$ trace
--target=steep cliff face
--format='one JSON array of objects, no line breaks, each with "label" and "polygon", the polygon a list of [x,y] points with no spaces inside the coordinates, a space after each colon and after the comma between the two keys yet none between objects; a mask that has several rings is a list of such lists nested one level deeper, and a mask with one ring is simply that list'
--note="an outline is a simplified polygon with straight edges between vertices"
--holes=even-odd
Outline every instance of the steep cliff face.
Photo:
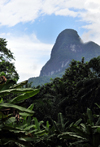
[{"label": "steep cliff face", "polygon": [[91,58],[96,57],[100,55],[100,46],[96,44],[93,42],[83,43],[80,37],[76,31],[72,29],[67,29],[63,31],[62,31],[58,36],[54,46],[52,50],[50,59],[43,67],[40,73],[40,76],[50,76],[54,74],[56,74],[63,71],[68,67],[70,62],[72,59],[81,61],[82,57],[85,57],[85,61],[89,61]]}]

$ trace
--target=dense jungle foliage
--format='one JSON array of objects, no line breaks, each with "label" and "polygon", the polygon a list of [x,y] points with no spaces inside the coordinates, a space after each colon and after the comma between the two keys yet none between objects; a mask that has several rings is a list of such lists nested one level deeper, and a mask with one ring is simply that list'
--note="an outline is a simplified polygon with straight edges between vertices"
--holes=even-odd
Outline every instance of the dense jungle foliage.
[{"label": "dense jungle foliage", "polygon": [[[92,59],[88,62],[84,63],[84,56],[81,61],[77,61],[73,60],[70,64],[69,68],[67,68],[64,75],[60,78],[56,78],[49,83],[47,83],[43,86],[33,87],[26,81],[17,84],[18,75],[14,73],[17,73],[14,66],[14,71],[8,71],[8,64],[4,64],[6,61],[10,63],[11,62],[4,58],[6,53],[9,53],[1,49],[1,56],[0,65],[5,66],[5,71],[3,67],[0,73],[0,132],[0,147],[42,147],[40,146],[47,147],[100,147],[100,56]],[[13,55],[10,51],[9,54]],[[7,76],[9,72],[10,76]],[[3,51],[4,55],[2,55]]]},{"label": "dense jungle foliage", "polygon": [[7,48],[7,43],[6,39],[0,38],[0,71],[1,75],[6,75],[7,80],[8,79],[12,79],[16,81],[19,79],[19,76],[12,61],[12,60],[16,60],[15,59],[12,52]]}]

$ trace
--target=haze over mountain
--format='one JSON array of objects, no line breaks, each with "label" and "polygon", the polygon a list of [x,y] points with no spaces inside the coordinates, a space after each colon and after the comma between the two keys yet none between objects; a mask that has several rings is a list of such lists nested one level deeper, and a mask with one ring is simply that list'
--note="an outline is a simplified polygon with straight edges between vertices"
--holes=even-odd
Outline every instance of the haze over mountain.
[{"label": "haze over mountain", "polygon": [[[47,82],[49,81],[50,77],[54,77],[63,75],[65,70],[69,65],[70,61],[73,59],[79,61],[81,61],[82,57],[85,57],[85,62],[90,60],[91,58],[96,57],[100,55],[100,46],[97,44],[91,41],[86,43],[83,43],[83,42],[78,34],[75,30],[71,29],[67,29],[63,31],[58,35],[58,36],[51,52],[51,56],[49,60],[47,62],[42,68],[40,72],[40,76],[36,78],[30,78],[29,81],[30,83],[30,81],[35,83],[37,81],[33,81],[37,79],[38,83],[34,86],[37,86],[39,84],[44,84],[45,82],[40,83],[42,82],[41,81],[45,81],[46,80],[41,80],[44,78],[48,79]],[[38,79],[41,79],[40,82],[39,83]]]}]

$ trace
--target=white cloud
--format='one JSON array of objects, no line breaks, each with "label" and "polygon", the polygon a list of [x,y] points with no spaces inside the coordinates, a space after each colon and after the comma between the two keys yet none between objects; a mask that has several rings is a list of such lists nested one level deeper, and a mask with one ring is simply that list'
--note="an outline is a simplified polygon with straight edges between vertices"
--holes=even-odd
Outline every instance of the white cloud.
[{"label": "white cloud", "polygon": [[66,15],[74,17],[75,17],[79,14],[76,12],[71,11],[68,9],[61,9],[63,10],[59,10],[55,12],[55,15],[61,15],[66,16]]},{"label": "white cloud", "polygon": [[[13,26],[21,22],[25,23],[26,22],[30,21],[32,22],[37,18],[42,15],[50,15],[52,14],[65,16],[80,17],[80,20],[83,21],[90,23],[90,24],[83,26],[83,27],[92,31],[92,35],[94,33],[100,34],[99,28],[100,24],[100,18],[99,20],[100,12],[100,1],[98,0],[83,0],[85,1],[79,0],[0,0],[0,25],[4,25]],[[93,37],[91,38],[91,34],[89,30],[88,35],[89,35],[91,40]],[[86,33],[82,35],[86,37],[83,37],[83,39],[88,36],[87,35]],[[95,37],[99,35],[94,35],[94,37]],[[86,36],[85,35],[86,34]]]},{"label": "white cloud", "polygon": [[83,13],[81,13],[81,17],[82,21],[84,21],[88,23],[87,25],[81,26],[86,29],[87,29],[87,32],[84,32],[82,36],[82,39],[85,41],[90,41],[90,40],[94,41],[99,44],[100,44],[100,34],[99,36],[100,32],[100,28],[99,30],[100,26],[100,18],[99,20],[100,14],[100,1],[96,0],[95,1],[91,0],[87,0],[85,3],[85,9],[88,10]]},{"label": "white cloud", "polygon": [[[14,53],[15,61],[15,66],[17,71],[20,76],[20,77],[19,81],[21,81],[29,79],[30,77],[34,77],[39,75],[40,73],[40,71],[43,66],[47,61],[50,57],[50,53],[53,45],[51,44],[45,44],[39,41],[35,35],[33,34],[30,36],[24,36],[26,35],[19,37],[15,37],[11,35],[7,37],[6,35],[6,40],[8,41],[8,45],[6,46]],[[0,34],[0,36],[4,38],[5,36],[5,34]]]},{"label": "white cloud", "polygon": [[0,0],[0,25],[4,25],[13,26],[21,22],[26,23],[24,22],[32,21],[32,22],[41,15],[45,15],[46,14],[50,15],[52,14],[65,16],[80,17],[80,18],[82,21],[86,21],[92,23],[91,25],[85,26],[85,28],[90,29],[88,28],[93,29],[92,25],[95,23],[100,25],[100,18],[99,20],[100,12],[100,1],[98,0],[83,0],[85,1],[79,0],[28,0]]},{"label": "white cloud", "polygon": [[6,25],[13,26],[20,22],[34,21],[34,18],[35,20],[38,16],[39,11],[41,8],[41,0],[28,0],[30,1],[24,0],[10,0],[9,2],[5,4],[5,3],[0,5],[0,21],[1,25]]},{"label": "white cloud", "polygon": [[52,15],[50,14],[62,15],[66,16],[69,15],[75,17],[80,14],[78,12],[74,12],[74,10],[68,10],[71,8],[75,8],[80,9],[84,8],[85,2],[87,0],[82,1],[76,0],[52,0],[54,1],[48,0],[15,0],[11,0],[9,1],[5,0],[1,0],[0,5],[0,24],[3,25],[13,26],[20,22],[25,22],[32,21],[32,22],[41,15],[45,14]]}]

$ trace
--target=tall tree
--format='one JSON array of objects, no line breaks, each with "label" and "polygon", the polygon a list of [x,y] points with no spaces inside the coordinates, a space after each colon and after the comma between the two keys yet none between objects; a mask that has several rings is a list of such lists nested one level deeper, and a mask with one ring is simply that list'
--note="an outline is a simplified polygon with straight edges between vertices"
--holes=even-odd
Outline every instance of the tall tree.
[{"label": "tall tree", "polygon": [[19,76],[15,68],[14,63],[12,63],[12,60],[16,60],[15,59],[12,52],[7,48],[7,43],[6,39],[0,38],[0,71],[1,75],[0,76],[3,75],[5,75],[7,79],[12,79],[16,81],[19,79]]}]

